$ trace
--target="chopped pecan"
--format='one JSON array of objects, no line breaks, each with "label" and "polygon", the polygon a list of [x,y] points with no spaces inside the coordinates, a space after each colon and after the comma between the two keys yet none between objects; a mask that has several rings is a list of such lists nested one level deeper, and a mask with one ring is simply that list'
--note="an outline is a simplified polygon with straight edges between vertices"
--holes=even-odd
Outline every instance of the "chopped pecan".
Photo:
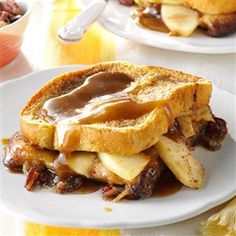
[{"label": "chopped pecan", "polygon": [[109,185],[108,185],[104,187],[102,191],[102,196],[106,198],[112,198],[116,197],[119,193],[118,189],[116,187]]},{"label": "chopped pecan", "polygon": [[119,0],[119,3],[126,6],[130,6],[134,4],[136,2],[133,0]]},{"label": "chopped pecan", "polygon": [[35,186],[37,182],[39,175],[39,171],[35,168],[31,168],[28,173],[27,176],[25,186],[25,188],[29,191],[33,190],[33,189]]},{"label": "chopped pecan", "polygon": [[61,180],[56,184],[55,188],[56,192],[61,193],[63,193],[72,192],[76,190],[83,184],[84,180],[84,178],[83,177],[78,175],[79,176],[71,176],[66,179],[62,180]]}]

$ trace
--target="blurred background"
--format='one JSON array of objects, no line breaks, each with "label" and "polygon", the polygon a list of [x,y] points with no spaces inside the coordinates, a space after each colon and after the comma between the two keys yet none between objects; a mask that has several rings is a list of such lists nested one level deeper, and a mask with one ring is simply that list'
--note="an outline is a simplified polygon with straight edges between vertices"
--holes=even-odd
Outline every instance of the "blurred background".
[{"label": "blurred background", "polygon": [[57,37],[57,32],[58,28],[66,23],[77,14],[78,14],[85,0],[27,0],[32,6],[31,16],[27,27],[25,33],[24,39],[19,56],[10,64],[0,70],[1,81],[5,81],[19,77],[33,71],[51,67],[75,64],[91,64],[103,61],[116,60],[126,60],[134,63],[145,64],[154,64],[180,70],[197,75],[202,76],[213,81],[219,87],[235,94],[235,82],[234,84],[236,60],[235,54],[212,55],[208,54],[197,54],[178,52],[156,48],[141,44],[122,38],[111,33],[104,29],[96,21],[88,30],[80,42],[71,44],[63,44]]}]

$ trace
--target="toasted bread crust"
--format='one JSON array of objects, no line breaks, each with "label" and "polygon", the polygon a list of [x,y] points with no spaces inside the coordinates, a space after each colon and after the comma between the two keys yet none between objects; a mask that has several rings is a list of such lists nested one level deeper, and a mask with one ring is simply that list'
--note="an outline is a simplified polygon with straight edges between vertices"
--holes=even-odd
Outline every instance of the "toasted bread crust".
[{"label": "toasted bread crust", "polygon": [[135,2],[139,5],[143,6],[147,6],[153,3],[156,4],[166,4],[181,5],[181,4],[191,8],[199,11],[200,13],[217,15],[220,14],[230,14],[236,12],[236,4],[235,0],[186,0],[135,0]]},{"label": "toasted bread crust", "polygon": [[[124,62],[112,62],[97,64],[89,68],[60,75],[50,81],[31,98],[22,111],[20,120],[21,130],[24,136],[32,143],[44,148],[53,150],[58,149],[57,141],[56,128],[55,124],[46,122],[42,114],[42,106],[48,99],[68,92],[82,84],[86,77],[95,73],[103,71],[117,71],[126,73],[133,78],[140,86],[135,93],[137,100],[143,101],[157,100],[166,104],[159,107],[150,113],[136,120],[117,121],[87,125],[81,125],[77,124],[73,125],[73,139],[78,140],[72,144],[69,151],[87,151],[104,152],[122,155],[130,155],[141,151],[157,143],[160,136],[166,132],[171,122],[170,119],[173,119],[181,112],[187,111],[194,108],[199,108],[208,104],[211,94],[212,87],[210,82],[197,77],[180,72],[159,67],[153,66],[140,66],[134,65]],[[172,117],[170,118],[170,112]]]},{"label": "toasted bread crust", "polygon": [[204,15],[200,18],[199,25],[201,27],[205,29],[207,29],[207,33],[209,36],[216,37],[220,37],[236,32],[236,13],[231,14],[213,15]]},{"label": "toasted bread crust", "polygon": [[199,11],[199,12],[207,14],[216,14],[214,15],[223,14],[228,14],[236,12],[236,4],[235,0],[225,0],[227,1],[219,0],[183,0],[183,3],[187,6]]}]

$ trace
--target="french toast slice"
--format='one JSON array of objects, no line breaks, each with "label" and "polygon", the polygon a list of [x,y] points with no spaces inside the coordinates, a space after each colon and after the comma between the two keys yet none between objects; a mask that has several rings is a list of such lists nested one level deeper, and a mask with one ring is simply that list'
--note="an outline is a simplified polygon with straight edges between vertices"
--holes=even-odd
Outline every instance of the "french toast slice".
[{"label": "french toast slice", "polygon": [[130,92],[137,102],[142,103],[155,101],[156,106],[153,110],[137,118],[133,119],[114,120],[105,122],[89,124],[71,123],[67,124],[67,128],[73,129],[73,133],[69,136],[75,140],[66,152],[79,151],[102,152],[123,155],[130,155],[138,153],[152,146],[157,143],[160,136],[166,133],[178,114],[200,108],[208,105],[212,90],[212,86],[210,82],[204,79],[177,71],[155,66],[144,66],[134,65],[124,62],[110,62],[108,63],[100,63],[86,69],[62,74],[51,80],[34,95],[28,102],[21,112],[20,123],[22,135],[30,142],[42,148],[46,148],[52,150],[56,150],[60,149],[58,142],[59,125],[46,119],[43,110],[44,103],[50,99],[65,94],[82,85],[86,78],[100,72],[121,72],[131,77],[136,86]]}]

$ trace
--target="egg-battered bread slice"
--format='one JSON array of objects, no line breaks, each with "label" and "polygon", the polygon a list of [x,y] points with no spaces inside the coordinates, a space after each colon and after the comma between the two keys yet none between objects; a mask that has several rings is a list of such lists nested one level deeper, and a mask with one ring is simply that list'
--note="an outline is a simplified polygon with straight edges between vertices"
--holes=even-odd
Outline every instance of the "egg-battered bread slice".
[{"label": "egg-battered bread slice", "polygon": [[[21,131],[23,135],[29,142],[42,148],[71,152],[76,151],[102,152],[117,155],[129,155],[136,154],[152,146],[158,142],[160,136],[166,133],[174,120],[180,113],[207,106],[211,95],[212,87],[211,83],[205,79],[180,72],[156,66],[143,66],[135,65],[124,62],[110,62],[95,65],[86,69],[62,74],[51,80],[33,96],[22,110],[20,120]],[[75,120],[70,120],[57,121],[46,118],[44,106],[47,101],[61,96],[81,87],[86,80],[92,76],[96,76],[101,72],[106,74],[110,73],[108,77],[118,73],[129,78],[131,82],[125,90],[119,91],[119,96],[123,97],[125,92],[125,99],[129,100],[125,105],[112,110],[102,121],[98,119],[100,112],[95,112],[89,122],[85,119],[82,123]],[[96,106],[103,107],[99,100],[104,98],[104,96],[96,100]],[[110,115],[119,111],[114,118]],[[109,78],[112,80],[108,84],[112,83],[113,78]],[[108,108],[113,107],[108,104]],[[106,110],[101,110],[106,113]]]}]

